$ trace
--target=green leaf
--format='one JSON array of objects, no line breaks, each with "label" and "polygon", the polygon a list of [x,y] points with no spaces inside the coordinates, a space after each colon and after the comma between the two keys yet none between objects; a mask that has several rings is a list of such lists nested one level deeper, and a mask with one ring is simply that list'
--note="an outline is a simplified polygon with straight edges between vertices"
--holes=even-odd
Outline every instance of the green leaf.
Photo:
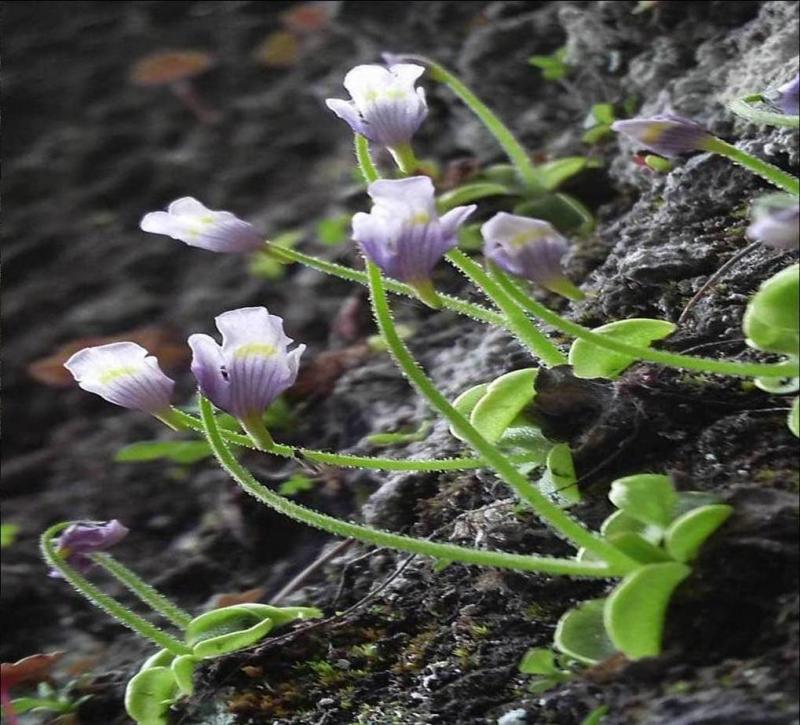
[{"label": "green leaf", "polygon": [[651,543],[643,537],[633,532],[623,532],[607,536],[608,541],[621,551],[640,563],[647,564],[670,561],[670,558],[664,550],[657,546]]},{"label": "green leaf", "polygon": [[795,436],[800,437],[800,397],[796,397],[793,402],[787,419],[787,423],[790,430]]},{"label": "green leaf", "polygon": [[622,581],[606,600],[603,616],[606,630],[615,647],[631,659],[660,655],[663,630],[668,605],[674,590],[692,571],[688,566],[674,562],[648,565],[634,571]]},{"label": "green leaf", "polygon": [[555,445],[551,448],[546,461],[546,470],[543,476],[538,481],[537,486],[542,492],[566,505],[578,503],[581,499],[581,495],[577,485],[577,479],[570,447],[564,443]]},{"label": "green leaf", "polygon": [[55,712],[65,714],[71,712],[74,708],[74,703],[57,699],[49,699],[33,697],[21,697],[11,701],[12,710],[17,714],[23,714],[27,712]]},{"label": "green leaf", "polygon": [[518,666],[520,672],[524,674],[537,675],[551,675],[558,674],[562,671],[555,665],[555,656],[552,650],[548,648],[530,648],[524,655]]},{"label": "green leaf", "polygon": [[549,55],[537,55],[531,56],[528,60],[529,64],[540,69],[545,80],[558,80],[566,76],[569,68],[565,62],[568,49],[564,46],[559,48]]},{"label": "green leaf", "polygon": [[560,651],[585,664],[595,664],[609,658],[616,653],[616,649],[606,633],[603,618],[606,599],[593,599],[585,602],[570,610],[559,620],[554,637],[554,644]]},{"label": "green leaf", "polygon": [[193,693],[193,675],[198,661],[191,655],[183,655],[175,658],[171,665],[171,669],[174,680],[182,695],[191,696]]},{"label": "green leaf", "polygon": [[520,470],[524,468],[533,469],[546,462],[549,453],[553,446],[552,442],[545,438],[538,426],[532,423],[522,414],[513,421],[495,444],[505,453],[511,455],[525,455],[529,462],[518,466]]},{"label": "green leaf", "polygon": [[608,714],[609,710],[608,706],[604,705],[601,705],[594,709],[581,721],[580,725],[600,725],[604,717]]},{"label": "green leaf", "polygon": [[341,244],[349,239],[349,231],[352,215],[346,214],[336,216],[324,219],[318,222],[316,229],[317,238],[324,244],[332,246]]},{"label": "green leaf", "polygon": [[165,459],[183,465],[189,465],[212,455],[210,448],[206,442],[202,441],[142,441],[126,446],[118,451],[114,460],[118,462],[142,462]]},{"label": "green leaf", "polygon": [[663,531],[662,527],[645,523],[631,516],[623,510],[617,510],[608,517],[601,526],[601,534],[607,538],[618,534],[629,533],[637,534],[652,544],[657,545],[661,542],[663,535]]},{"label": "green leaf", "polygon": [[[572,365],[575,376],[583,378],[599,378],[615,379],[628,367],[635,362],[636,358],[601,348],[587,341],[579,339],[574,341],[569,352],[568,361]],[[593,332],[603,335],[615,340],[640,347],[648,347],[652,342],[669,336],[677,327],[669,321],[641,318],[635,318],[613,322],[594,329]]]},{"label": "green leaf", "polygon": [[657,173],[664,174],[669,173],[673,167],[673,162],[668,159],[658,155],[652,154],[648,154],[644,156],[643,160],[646,166]]},{"label": "green leaf", "polygon": [[570,232],[578,234],[585,234],[593,229],[595,221],[591,212],[579,201],[570,195],[561,193],[551,193],[532,200],[525,201],[513,207],[513,212],[518,215],[533,217],[547,221],[563,232]]},{"label": "green leaf", "polygon": [[582,141],[587,144],[593,145],[611,134],[611,129],[609,125],[599,124],[587,130],[582,137]]},{"label": "green leaf", "polygon": [[548,191],[553,191],[570,178],[591,166],[597,166],[585,156],[573,156],[539,164],[534,169],[536,181]]},{"label": "green leaf", "polygon": [[611,125],[616,119],[616,117],[613,105],[609,103],[599,103],[593,105],[591,109],[591,117],[599,124]]},{"label": "green leaf", "polygon": [[0,548],[4,549],[12,546],[15,541],[20,530],[20,526],[13,523],[2,523],[0,526]]},{"label": "green leaf", "polygon": [[669,476],[657,474],[639,474],[615,480],[612,484],[608,497],[615,506],[637,520],[663,529],[667,527],[674,518],[678,498]]},{"label": "green leaf", "polygon": [[764,282],[748,304],[744,315],[743,328],[749,345],[761,350],[797,356],[800,345],[800,265],[794,263]]},{"label": "green leaf", "polygon": [[694,559],[703,543],[729,518],[733,511],[733,507],[722,504],[715,504],[694,509],[674,520],[665,533],[665,548],[672,558],[680,562],[687,562]]},{"label": "green leaf", "polygon": [[538,373],[537,369],[529,368],[511,372],[501,376],[490,383],[482,396],[474,407],[470,416],[470,423],[491,443],[496,443],[512,422],[533,399],[535,395],[534,382]]},{"label": "green leaf", "polygon": [[773,394],[791,394],[797,392],[800,387],[800,378],[796,377],[792,378],[785,378],[765,377],[763,378],[756,378],[754,382],[757,388],[766,392]]},{"label": "green leaf", "polygon": [[440,195],[437,200],[437,208],[439,212],[443,213],[457,206],[470,203],[488,197],[509,195],[514,192],[507,185],[489,181],[477,181],[462,185]]},{"label": "green leaf", "polygon": [[478,251],[482,249],[484,242],[480,229],[481,224],[467,224],[460,227],[458,231],[458,247],[464,251]]},{"label": "green leaf", "polygon": [[126,711],[130,717],[140,725],[167,725],[167,711],[177,695],[178,687],[171,670],[163,666],[156,666],[142,670],[129,681],[126,689],[124,702]]},{"label": "green leaf", "polygon": [[278,488],[278,492],[284,496],[290,496],[313,489],[316,481],[301,473],[293,473],[286,481],[282,482]]},{"label": "green leaf", "polygon": [[272,629],[294,620],[321,616],[321,612],[313,608],[291,607],[281,608],[260,604],[241,604],[210,611],[198,616],[190,622],[185,631],[186,643],[193,648],[193,655],[199,659],[211,658],[248,647],[261,639]]},{"label": "green leaf", "polygon": [[[485,393],[490,383],[483,383],[472,387],[463,392],[454,400],[452,404],[455,409],[465,417],[469,419],[473,410]],[[450,425],[450,434],[462,441],[463,440]]]},{"label": "green leaf", "polygon": [[705,506],[714,505],[719,503],[719,497],[715,494],[710,492],[690,491],[677,492],[677,502],[673,514],[673,521],[680,516],[695,509]]}]

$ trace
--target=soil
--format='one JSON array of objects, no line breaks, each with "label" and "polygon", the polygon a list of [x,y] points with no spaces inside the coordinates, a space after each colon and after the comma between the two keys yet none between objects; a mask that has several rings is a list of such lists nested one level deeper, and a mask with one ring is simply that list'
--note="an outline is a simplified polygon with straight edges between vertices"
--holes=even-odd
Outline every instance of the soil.
[{"label": "soil", "polygon": [[[670,107],[786,170],[798,168],[797,132],[754,127],[725,111],[725,101],[789,79],[797,70],[797,2],[658,2],[638,13],[635,2],[349,2],[321,4],[331,18],[301,30],[298,54],[268,68],[252,54],[269,34],[285,30],[290,2],[47,2],[6,4],[4,232],[5,441],[3,521],[21,526],[17,540],[3,552],[3,662],[54,649],[67,652],[58,682],[86,672],[71,692],[92,695],[77,711],[80,724],[105,725],[128,722],[121,702],[125,684],[150,649],[47,574],[36,547],[40,531],[59,520],[120,518],[132,533],[114,552],[186,608],[199,612],[213,595],[264,587],[264,602],[332,543],[328,537],[275,515],[241,493],[209,459],[190,465],[113,462],[116,452],[131,441],[173,438],[155,422],[53,380],[46,384],[29,367],[65,344],[93,336],[155,334],[179,383],[181,403],[193,397],[183,338],[191,332],[211,332],[214,314],[261,303],[285,318],[289,335],[308,344],[304,381],[292,398],[294,421],[279,438],[310,447],[402,457],[445,457],[461,449],[384,354],[362,344],[373,331],[363,293],[342,282],[291,266],[280,281],[257,277],[241,257],[211,254],[138,231],[139,216],[185,194],[249,219],[271,235],[297,229],[302,250],[358,265],[352,245],[324,246],[315,239],[316,220],[365,207],[361,188],[352,175],[351,136],[323,106],[325,97],[344,97],[340,79],[353,64],[379,61],[381,51],[426,53],[453,69],[510,124],[537,159],[584,153],[582,121],[593,103],[635,100],[643,116]],[[562,415],[551,422],[576,450],[585,496],[575,514],[596,526],[610,510],[605,494],[614,478],[641,471],[670,472],[679,488],[712,491],[735,505],[735,515],[707,546],[670,608],[663,656],[637,662],[609,661],[544,694],[533,695],[516,665],[527,648],[549,645],[558,616],[578,601],[602,595],[608,583],[529,575],[455,565],[436,571],[429,561],[356,546],[339,555],[289,598],[292,603],[320,606],[330,618],[321,626],[264,643],[198,669],[196,694],[173,710],[174,723],[577,724],[600,704],[607,707],[606,725],[787,724],[797,722],[797,443],[785,426],[787,401],[733,379],[676,372],[640,363],[606,390],[608,404],[586,417]],[[720,158],[696,155],[660,176],[633,164],[629,143],[613,136],[589,150],[602,166],[568,187],[597,214],[597,230],[575,243],[566,268],[593,296],[564,310],[586,325],[646,315],[675,321],[707,276],[745,245],[746,208],[767,184]],[[424,537],[519,552],[567,553],[570,549],[517,507],[508,490],[489,472],[409,474],[326,469],[298,500],[317,509]],[[462,318],[403,301],[397,316],[414,331],[408,344],[447,396],[532,362],[511,337]],[[746,256],[693,310],[665,347],[748,359],[740,324],[745,303],[760,282],[797,258],[765,248]],[[431,112],[418,137],[418,153],[455,171],[504,160],[491,138],[446,89],[426,81]],[[216,66],[194,82],[198,94],[222,116],[217,124],[203,124],[167,90],[136,87],[127,80],[131,67],[144,54],[174,47],[212,52]],[[571,71],[564,84],[544,81],[526,60],[566,45]],[[418,427],[425,420],[434,424],[425,440],[378,450],[365,439],[370,433]],[[243,459],[260,479],[278,485],[295,471],[293,464],[248,454]],[[473,297],[456,274],[441,269],[441,285]]]}]

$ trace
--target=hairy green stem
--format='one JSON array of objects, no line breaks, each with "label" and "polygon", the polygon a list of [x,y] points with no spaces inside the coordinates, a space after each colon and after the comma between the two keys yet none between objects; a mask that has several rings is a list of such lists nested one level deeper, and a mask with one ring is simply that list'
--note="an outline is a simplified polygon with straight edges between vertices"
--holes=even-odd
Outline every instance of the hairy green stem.
[{"label": "hairy green stem", "polygon": [[207,441],[220,465],[243,490],[271,508],[295,520],[338,536],[356,539],[369,544],[386,547],[447,561],[552,574],[597,577],[620,576],[627,572],[629,568],[574,560],[486,551],[418,539],[340,520],[334,517],[311,510],[284,497],[268,488],[255,479],[249,471],[237,461],[226,445],[216,421],[211,404],[200,395],[200,411]]},{"label": "hairy green stem", "polygon": [[[274,443],[266,452],[285,458],[300,458],[319,463],[341,467],[393,471],[414,471],[425,472],[479,469],[488,466],[482,459],[474,457],[459,457],[440,459],[396,459],[379,457],[361,456],[322,451]],[[249,437],[221,428],[221,435],[228,442],[235,445],[260,450]],[[177,419],[181,421],[182,427],[204,433],[202,421],[181,410],[173,409]],[[536,462],[537,458],[521,455],[510,458],[516,464]]]},{"label": "hairy green stem", "polygon": [[[368,287],[368,281],[366,273],[336,263],[323,260],[304,253],[267,242],[271,253],[287,261],[299,263],[326,274],[363,285]],[[501,327],[508,328],[508,323],[502,315],[481,305],[471,303],[454,296],[439,293],[439,297],[443,307],[460,314],[481,322]],[[417,299],[416,292],[409,285],[393,280],[387,280],[386,289],[394,294]]]},{"label": "hairy green stem", "polygon": [[523,311],[500,286],[481,266],[461,250],[453,249],[447,255],[448,260],[488,296],[506,316],[508,326],[518,339],[543,363],[549,367],[567,363],[567,358],[536,326]]},{"label": "hairy green stem", "polygon": [[609,564],[630,571],[636,566],[633,560],[580,523],[541,492],[493,445],[486,440],[460,412],[456,410],[424,373],[406,347],[395,328],[384,290],[380,270],[371,262],[367,263],[373,308],[380,331],[400,368],[431,406],[446,418],[458,435],[472,446],[506,483],[525,501],[531,506],[540,519],[579,548],[584,548]]},{"label": "hairy green stem", "polygon": [[50,527],[40,537],[40,549],[46,563],[60,573],[62,577],[90,602],[144,638],[150,640],[159,647],[167,650],[177,656],[191,653],[191,649],[183,643],[125,607],[113,598],[105,594],[68,564],[64,558],[59,555],[54,545],[54,538],[73,522],[63,522]]},{"label": "hairy green stem", "polygon": [[380,178],[380,176],[371,157],[368,140],[363,136],[359,134],[354,134],[354,140],[355,152],[358,166],[366,183],[369,184]]},{"label": "hairy green stem", "polygon": [[182,630],[193,620],[193,616],[179,607],[149,584],[144,581],[136,574],[107,553],[95,553],[92,558],[130,591],[146,604]]},{"label": "hairy green stem", "polygon": [[534,194],[542,194],[546,191],[537,177],[535,167],[526,150],[510,130],[487,105],[480,100],[459,78],[442,66],[429,58],[423,56],[402,54],[403,58],[419,62],[430,68],[432,78],[447,85],[476,116],[496,139],[516,169],[518,174],[529,191]]},{"label": "hairy green stem", "polygon": [[800,194],[800,179],[763,160],[748,153],[718,138],[715,138],[704,147],[709,151],[726,157],[735,163],[745,168],[780,188],[796,196]]},{"label": "hairy green stem", "polygon": [[797,363],[747,363],[690,356],[631,345],[593,331],[562,317],[526,294],[504,272],[493,266],[492,274],[504,290],[523,308],[554,328],[570,336],[583,340],[601,348],[629,356],[638,360],[652,362],[672,367],[718,374],[745,377],[797,377],[800,372]]},{"label": "hairy green stem", "polygon": [[760,94],[755,94],[731,101],[728,105],[728,108],[737,115],[753,123],[781,127],[796,128],[800,127],[800,116],[784,114],[776,111],[769,111],[762,108],[754,107],[752,102],[764,102]]}]

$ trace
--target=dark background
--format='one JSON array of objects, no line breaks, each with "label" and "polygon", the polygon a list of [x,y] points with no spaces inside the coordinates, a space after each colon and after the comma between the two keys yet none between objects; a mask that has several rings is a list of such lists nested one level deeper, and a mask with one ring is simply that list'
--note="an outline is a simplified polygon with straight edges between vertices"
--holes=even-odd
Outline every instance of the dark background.
[{"label": "dark background", "polygon": [[[363,440],[368,433],[416,426],[431,417],[384,355],[365,354],[362,340],[373,332],[363,295],[349,285],[292,267],[280,282],[256,278],[241,257],[212,254],[137,230],[140,216],[186,194],[250,220],[268,235],[299,228],[303,250],[358,264],[350,244],[327,248],[314,237],[316,219],[365,208],[362,190],[352,174],[351,135],[324,106],[325,97],[346,97],[341,78],[356,63],[377,62],[383,50],[429,54],[457,71],[510,125],[539,159],[584,152],[581,124],[592,103],[635,98],[645,114],[672,107],[787,169],[797,169],[797,134],[752,127],[724,111],[724,101],[787,80],[797,69],[796,2],[662,2],[639,14],[633,2],[348,2],[328,4],[332,17],[317,28],[296,30],[299,51],[287,67],[264,66],[253,54],[270,34],[288,31],[296,4],[277,2],[13,2],[4,4],[3,255],[4,424],[3,521],[21,525],[20,537],[3,555],[3,661],[54,649],[68,650],[67,662],[86,659],[96,681],[85,722],[121,722],[120,689],[148,650],[46,573],[35,546],[40,531],[59,520],[119,518],[133,530],[118,555],[187,607],[197,609],[214,594],[261,586],[272,593],[315,556],[327,538],[274,516],[240,494],[209,461],[190,466],[113,463],[115,452],[131,441],[171,436],[155,422],[53,380],[60,361],[30,366],[78,339],[151,330],[179,383],[179,403],[192,397],[184,337],[212,330],[215,314],[258,303],[285,317],[289,336],[307,344],[305,388],[293,396],[297,422],[281,438],[313,447],[379,453]],[[601,595],[596,586],[453,567],[434,577],[427,562],[416,561],[354,629],[300,646],[265,662],[275,692],[298,675],[297,662],[343,656],[371,630],[382,644],[377,661],[356,664],[367,673],[327,685],[304,673],[304,697],[267,698],[261,683],[236,674],[238,662],[205,671],[185,722],[204,722],[234,701],[252,722],[402,722],[485,723],[521,706],[533,722],[577,723],[599,702],[611,705],[611,723],[792,722],[797,639],[793,540],[797,450],[783,422],[786,402],[723,380],[696,379],[641,367],[650,391],[631,380],[633,408],[644,409],[641,437],[598,476],[585,516],[597,522],[605,512],[604,485],[637,470],[672,471],[683,488],[715,489],[735,502],[740,516],[678,608],[666,658],[609,674],[609,681],[582,679],[539,698],[528,694],[515,666],[525,648],[548,643],[556,619],[575,600]],[[604,168],[575,182],[570,189],[599,215],[598,231],[577,243],[568,261],[571,276],[598,294],[570,312],[587,325],[635,315],[674,319],[708,275],[743,245],[747,206],[767,185],[720,159],[693,158],[664,178],[644,172],[631,161],[632,149],[612,138],[592,150]],[[473,544],[478,534],[496,549],[559,549],[534,520],[517,521],[504,489],[488,474],[414,476],[328,471],[304,503],[344,516],[364,514],[376,525]],[[402,302],[398,316],[415,328],[412,347],[448,396],[528,361],[515,342],[467,321]],[[764,249],[731,272],[718,292],[703,301],[669,344],[678,351],[704,344],[734,356],[744,353],[739,322],[746,299],[760,282],[794,258]],[[425,79],[431,111],[416,144],[419,154],[454,170],[503,159],[492,140],[446,90]],[[138,88],[127,79],[136,60],[165,48],[211,52],[216,65],[194,83],[205,103],[221,112],[218,124],[202,125],[168,90]],[[333,610],[354,603],[395,565],[385,552],[342,571],[343,561],[302,594],[303,600]],[[526,60],[567,44],[573,68],[566,85],[546,83]],[[460,450],[439,421],[428,439],[388,455],[451,456]],[[246,462],[266,481],[281,482],[293,468],[255,456]],[[473,620],[492,632],[481,642],[469,634]],[[469,514],[505,500],[498,517]],[[441,284],[460,289],[458,277],[442,271]],[[619,441],[613,437],[591,455],[601,458]]]}]

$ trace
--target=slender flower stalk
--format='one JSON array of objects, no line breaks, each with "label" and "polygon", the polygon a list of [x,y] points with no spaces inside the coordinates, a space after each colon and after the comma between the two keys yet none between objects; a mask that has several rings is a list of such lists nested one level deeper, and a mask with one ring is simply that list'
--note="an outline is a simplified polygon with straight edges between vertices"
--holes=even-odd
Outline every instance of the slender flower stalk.
[{"label": "slender flower stalk", "polygon": [[725,157],[787,192],[796,196],[800,195],[800,179],[759,158],[752,155],[716,137],[708,145],[706,150],[716,153]]},{"label": "slender flower stalk", "polygon": [[249,471],[238,462],[225,444],[210,404],[205,398],[200,397],[200,410],[207,440],[220,465],[243,490],[271,508],[295,520],[338,536],[353,538],[366,543],[435,558],[445,561],[551,574],[596,577],[622,576],[631,568],[626,564],[614,564],[582,562],[572,559],[533,556],[481,550],[418,539],[344,521],[328,515],[322,514],[295,503],[271,490],[256,480]]},{"label": "slender flower stalk", "polygon": [[[317,463],[339,467],[394,471],[424,471],[473,470],[487,467],[486,463],[479,457],[459,457],[439,459],[399,459],[351,455],[290,446],[273,442],[272,447],[257,447],[250,437],[221,428],[221,435],[226,442],[234,445],[263,451],[283,458],[297,458]],[[187,413],[178,409],[174,409],[175,415],[183,427],[203,433],[202,421]],[[521,464],[539,461],[538,457],[521,455],[510,457],[513,463]]]},{"label": "slender flower stalk", "polygon": [[800,127],[800,115],[787,115],[781,112],[766,109],[752,104],[760,104],[764,99],[761,94],[752,94],[742,98],[736,99],[728,104],[728,108],[737,115],[755,124],[794,128]]},{"label": "slender flower stalk", "polygon": [[633,560],[598,535],[592,532],[554,503],[535,486],[499,451],[483,437],[461,413],[456,410],[425,374],[411,355],[396,330],[386,298],[379,269],[373,263],[368,263],[368,270],[373,308],[380,331],[397,363],[412,384],[434,408],[448,420],[456,434],[472,446],[521,499],[528,503],[541,520],[577,547],[586,549],[610,565],[630,570],[636,566]]},{"label": "slender flower stalk", "polygon": [[637,360],[658,363],[666,366],[717,374],[744,377],[773,377],[777,378],[796,377],[800,374],[800,367],[797,362],[769,363],[749,363],[690,356],[634,346],[595,332],[562,317],[526,294],[501,270],[494,267],[491,274],[505,292],[521,307],[554,328],[575,338],[585,340],[600,348],[630,356]]},{"label": "slender flower stalk", "polygon": [[419,62],[431,69],[431,78],[448,86],[476,116],[496,139],[516,169],[521,179],[529,191],[534,194],[540,194],[546,192],[537,178],[535,167],[527,151],[510,130],[489,107],[480,100],[458,77],[438,63],[424,56],[402,54],[396,58]]},{"label": "slender flower stalk", "polygon": [[[291,249],[268,243],[272,254],[286,261],[299,263],[323,273],[365,286],[369,286],[366,273],[346,266],[331,262]],[[481,305],[475,304],[454,296],[437,292],[443,308],[447,309],[480,322],[508,329],[508,323],[502,315]],[[388,279],[385,283],[386,290],[397,295],[413,298],[417,298],[415,291],[408,285],[397,281]]]},{"label": "slender flower stalk", "polygon": [[356,133],[354,136],[354,145],[358,166],[366,183],[369,184],[379,179],[380,176],[370,154],[369,143],[368,139],[363,135]]},{"label": "slender flower stalk", "polygon": [[525,314],[513,300],[485,271],[481,266],[462,251],[456,249],[448,253],[447,259],[490,298],[503,312],[506,316],[508,327],[512,332],[544,365],[551,366],[561,365],[567,363],[567,358],[538,328]]},{"label": "slender flower stalk", "polygon": [[174,637],[128,609],[111,597],[105,594],[67,563],[67,559],[59,554],[56,547],[56,537],[73,524],[67,522],[54,525],[43,533],[40,540],[40,547],[45,562],[87,599],[99,608],[144,638],[150,640],[160,648],[165,649],[177,656],[191,654],[191,649]]},{"label": "slender flower stalk", "polygon": [[192,619],[192,615],[183,610],[128,568],[107,553],[97,553],[92,556],[93,561],[103,568],[148,606],[180,629],[184,629]]}]

